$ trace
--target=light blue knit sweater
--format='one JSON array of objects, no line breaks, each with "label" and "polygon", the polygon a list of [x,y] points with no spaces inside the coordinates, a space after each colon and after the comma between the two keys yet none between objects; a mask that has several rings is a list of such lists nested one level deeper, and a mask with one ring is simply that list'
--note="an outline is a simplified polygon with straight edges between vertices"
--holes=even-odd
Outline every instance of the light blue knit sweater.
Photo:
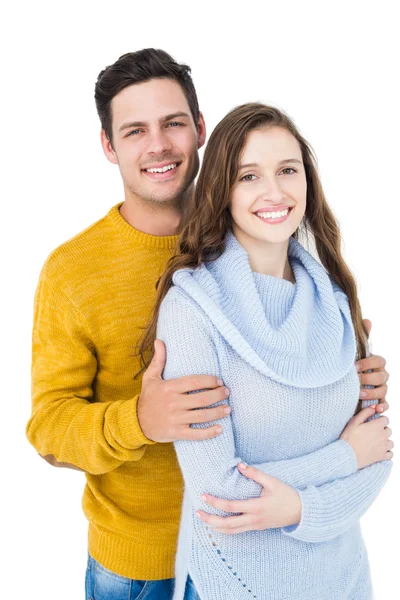
[{"label": "light blue knit sweater", "polygon": [[[296,280],[295,284],[277,277],[252,272],[246,252],[231,232],[226,239],[226,250],[218,260],[204,264],[197,269],[183,269],[175,273],[173,286],[162,303],[156,336],[166,343],[167,355],[164,380],[194,374],[218,375],[230,390],[231,415],[221,421],[223,433],[211,440],[175,442],[175,447],[185,482],[185,491],[176,565],[176,583],[174,600],[182,600],[188,571],[202,600],[371,600],[372,593],[367,554],[360,531],[359,520],[377,496],[389,475],[392,462],[384,461],[358,471],[354,451],[339,435],[354,413],[359,397],[359,379],[354,365],[356,349],[354,332],[347,297],[333,281],[320,263],[292,237],[289,242],[289,258]],[[241,475],[237,469],[240,460],[253,465],[299,490],[302,504],[301,522],[294,526],[227,535],[214,532],[194,515],[197,508],[216,514],[225,514],[200,501],[203,492],[227,499],[246,499],[260,496],[261,486]]]}]

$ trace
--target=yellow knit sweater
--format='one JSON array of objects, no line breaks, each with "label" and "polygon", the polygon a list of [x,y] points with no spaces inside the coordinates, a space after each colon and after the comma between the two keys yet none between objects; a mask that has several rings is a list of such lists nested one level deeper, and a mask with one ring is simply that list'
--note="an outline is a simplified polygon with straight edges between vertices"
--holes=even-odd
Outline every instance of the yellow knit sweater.
[{"label": "yellow knit sweater", "polygon": [[183,482],[172,443],[158,444],[146,438],[139,426],[136,407],[142,381],[132,379],[138,370],[137,343],[148,320],[155,298],[155,285],[176,245],[177,236],[153,236],[134,229],[120,215],[118,204],[102,219],[54,251],[47,260],[41,274],[35,300],[32,374],[33,378],[32,415],[27,427],[28,439],[42,456],[53,454],[57,461],[70,463],[84,469],[87,480],[83,497],[83,508],[89,523],[89,553],[107,568],[125,577],[152,580],[174,577],[174,564],[183,488]]}]

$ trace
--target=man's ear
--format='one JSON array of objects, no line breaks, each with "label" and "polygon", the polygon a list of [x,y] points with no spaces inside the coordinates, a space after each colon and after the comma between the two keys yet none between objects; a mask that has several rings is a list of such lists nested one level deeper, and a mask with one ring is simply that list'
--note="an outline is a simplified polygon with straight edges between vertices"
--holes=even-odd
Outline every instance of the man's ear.
[{"label": "man's ear", "polygon": [[206,138],[206,127],[204,117],[202,113],[200,111],[199,118],[197,127],[198,137],[198,148],[200,148],[204,145]]},{"label": "man's ear", "polygon": [[118,158],[112,146],[111,142],[107,136],[105,131],[102,127],[100,134],[101,143],[103,150],[104,153],[106,157],[110,162],[114,164],[118,164]]}]

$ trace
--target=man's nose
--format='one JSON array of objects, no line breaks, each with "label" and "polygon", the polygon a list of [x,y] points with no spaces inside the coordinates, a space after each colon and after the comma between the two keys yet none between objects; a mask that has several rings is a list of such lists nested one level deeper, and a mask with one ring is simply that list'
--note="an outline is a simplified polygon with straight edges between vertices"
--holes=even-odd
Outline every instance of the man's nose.
[{"label": "man's nose", "polygon": [[172,148],[171,139],[170,141],[169,137],[166,132],[162,131],[156,131],[151,133],[148,139],[147,151],[152,154],[160,154]]}]

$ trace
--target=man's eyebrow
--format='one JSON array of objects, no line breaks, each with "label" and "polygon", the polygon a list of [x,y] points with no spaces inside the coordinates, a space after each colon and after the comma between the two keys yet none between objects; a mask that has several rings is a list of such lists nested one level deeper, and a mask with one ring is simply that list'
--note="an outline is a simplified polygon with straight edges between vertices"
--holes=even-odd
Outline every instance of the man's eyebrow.
[{"label": "man's eyebrow", "polygon": [[[293,162],[297,163],[302,164],[302,160],[301,162],[300,160],[295,158],[290,158],[292,159],[285,159],[279,162],[278,164],[280,165],[289,163],[293,163]],[[238,170],[250,167],[257,167],[260,165],[257,163],[245,163],[247,164],[239,165]]]},{"label": "man's eyebrow", "polygon": [[190,118],[189,114],[186,113],[182,111],[180,111],[168,115],[159,119],[159,122],[165,122],[178,117],[186,117]]},{"label": "man's eyebrow", "polygon": [[[136,121],[124,123],[119,127],[118,131],[123,131],[123,130],[131,128],[144,127],[148,125],[148,123],[143,121]],[[159,123],[164,123],[178,117],[186,117],[191,118],[186,112],[178,111],[180,112],[173,113],[165,116],[158,119]]]},{"label": "man's eyebrow", "polygon": [[134,122],[130,122],[124,123],[119,127],[118,131],[122,131],[126,129],[131,128],[143,127],[147,125],[147,123],[146,122],[136,121]]}]

